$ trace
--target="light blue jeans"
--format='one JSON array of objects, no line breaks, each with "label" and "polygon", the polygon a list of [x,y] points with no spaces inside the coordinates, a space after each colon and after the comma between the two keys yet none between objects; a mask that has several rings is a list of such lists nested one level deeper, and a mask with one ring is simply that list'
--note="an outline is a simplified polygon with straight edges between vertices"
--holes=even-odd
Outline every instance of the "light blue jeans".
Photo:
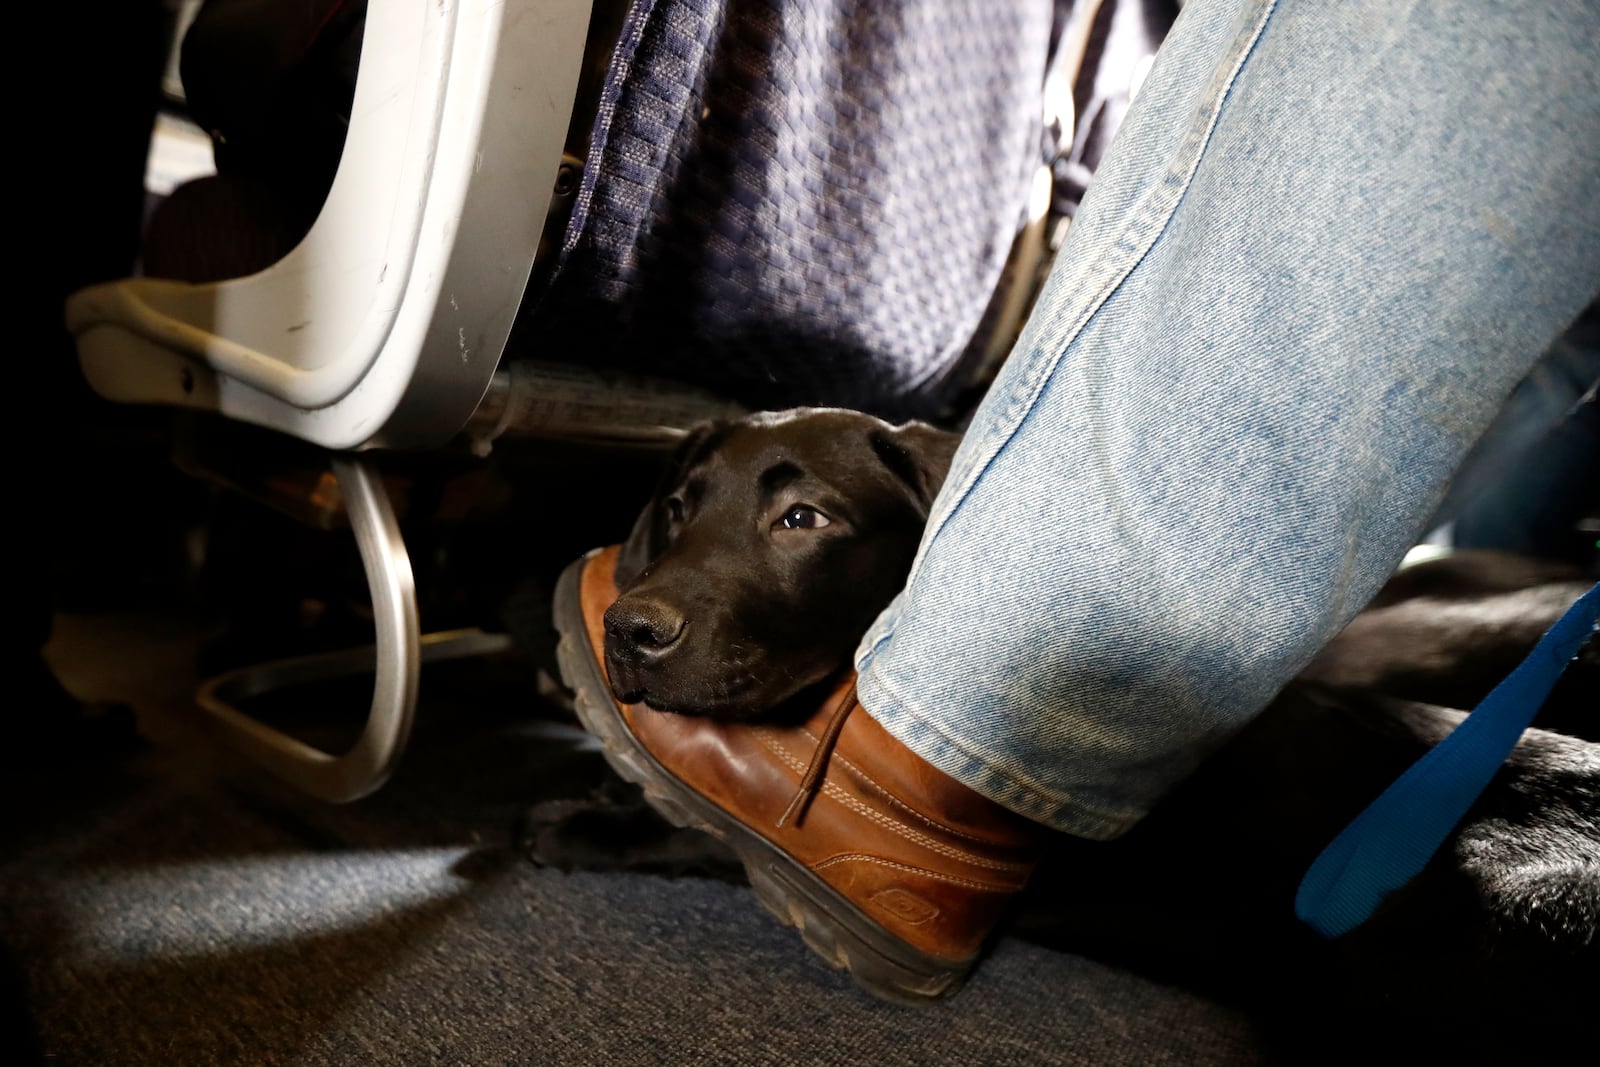
[{"label": "light blue jeans", "polygon": [[1420,535],[1454,470],[1521,378],[1600,288],[1600,5],[1583,1],[1436,3],[1191,0],[1172,31],[1103,164],[1021,339],[975,416],[936,505],[906,589],[866,636],[857,654],[862,702],[896,737],[945,772],[1012,809],[1072,834],[1105,839],[1123,832],[1254,714],[1368,601]]}]

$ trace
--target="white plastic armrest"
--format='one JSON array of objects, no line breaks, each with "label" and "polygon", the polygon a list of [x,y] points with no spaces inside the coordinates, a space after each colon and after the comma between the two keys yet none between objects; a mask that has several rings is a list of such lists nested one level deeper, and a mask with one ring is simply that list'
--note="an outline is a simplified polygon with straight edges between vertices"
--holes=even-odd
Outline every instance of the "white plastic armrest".
[{"label": "white plastic armrest", "polygon": [[[201,286],[141,277],[88,288],[69,299],[67,315],[89,383],[109,399],[208,407],[333,447],[437,443],[463,424],[492,376],[526,284],[560,162],[587,31],[590,0],[370,0],[347,142],[327,201],[307,237],[281,261],[254,275]],[[383,428],[418,375],[427,378],[438,417],[417,419],[383,437]]]}]

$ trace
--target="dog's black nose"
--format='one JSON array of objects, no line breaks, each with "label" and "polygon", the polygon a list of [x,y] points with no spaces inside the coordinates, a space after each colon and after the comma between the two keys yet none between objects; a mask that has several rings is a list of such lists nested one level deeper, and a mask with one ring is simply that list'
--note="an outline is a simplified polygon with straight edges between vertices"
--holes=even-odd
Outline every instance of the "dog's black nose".
[{"label": "dog's black nose", "polygon": [[605,614],[607,651],[616,655],[647,661],[658,659],[673,649],[683,634],[687,622],[680,612],[668,605],[656,600],[625,598],[613,604]]}]

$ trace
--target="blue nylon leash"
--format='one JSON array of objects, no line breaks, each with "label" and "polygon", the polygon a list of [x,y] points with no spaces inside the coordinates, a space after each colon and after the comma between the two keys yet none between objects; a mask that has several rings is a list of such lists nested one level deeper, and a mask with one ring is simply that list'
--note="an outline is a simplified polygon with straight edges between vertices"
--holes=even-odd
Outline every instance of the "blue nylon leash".
[{"label": "blue nylon leash", "polygon": [[1295,900],[1296,915],[1325,938],[1338,937],[1364,922],[1384,897],[1417,876],[1491,780],[1600,619],[1600,584],[1595,584],[1551,627],[1521,664],[1489,693],[1466,719],[1396,780],[1333,840],[1306,871]]}]

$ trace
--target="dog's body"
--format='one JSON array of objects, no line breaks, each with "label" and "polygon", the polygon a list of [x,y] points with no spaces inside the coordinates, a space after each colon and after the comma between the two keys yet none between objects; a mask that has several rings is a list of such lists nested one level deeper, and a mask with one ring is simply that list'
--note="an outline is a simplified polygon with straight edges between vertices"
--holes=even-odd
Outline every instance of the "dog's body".
[{"label": "dog's body", "polygon": [[[1502,676],[1588,583],[1575,569],[1483,554],[1409,568],[1245,731],[1125,838],[1107,845],[1063,840],[1060,856],[1073,872],[1049,891],[1069,944],[1112,944],[1151,957],[1229,953],[1256,932],[1261,946],[1307,937],[1289,915],[1294,885],[1321,847],[1397,775],[1453,727],[1467,708]],[[607,615],[606,661],[617,698],[673,711],[738,718],[781,713],[784,703],[844,667],[859,636],[902,585],[958,437],[919,425],[897,428],[851,411],[809,410],[702,427],[682,447],[627,541],[618,568],[619,599]],[[1569,1018],[1565,1004],[1600,973],[1600,744],[1595,743],[1600,669],[1592,644],[1551,703],[1550,721],[1574,736],[1532,729],[1434,863],[1341,946],[1368,964],[1361,980],[1417,1005],[1426,997],[1432,1018],[1473,1011],[1481,995],[1500,996],[1548,1029]],[[682,851],[681,837],[658,830],[642,809],[615,802],[609,824],[639,861],[638,835],[656,833]],[[535,832],[544,860],[564,863],[559,817]],[[737,871],[708,844],[709,873]],[[1037,881],[1052,885],[1049,863]]]}]

